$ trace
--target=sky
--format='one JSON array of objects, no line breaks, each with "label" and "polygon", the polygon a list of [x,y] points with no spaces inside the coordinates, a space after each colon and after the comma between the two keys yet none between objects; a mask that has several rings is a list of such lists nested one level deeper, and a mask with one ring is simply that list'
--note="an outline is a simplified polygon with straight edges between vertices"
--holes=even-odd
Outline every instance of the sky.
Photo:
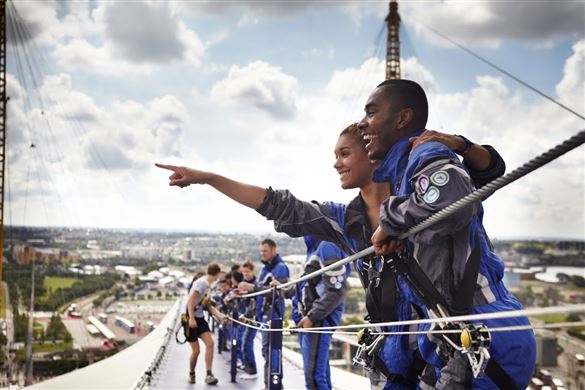
[{"label": "sky", "polygon": [[[77,1],[20,1],[9,2],[8,57],[8,155],[5,216],[6,225],[60,226],[261,233],[274,231],[270,221],[200,184],[182,189],[168,186],[168,173],[154,167],[155,162],[189,166],[265,187],[291,190],[297,197],[308,200],[349,202],[358,192],[340,189],[338,174],[333,170],[333,149],[340,130],[361,118],[367,96],[384,77],[385,31],[381,31],[389,3],[382,1]],[[585,128],[585,121],[546,100],[435,34],[430,27],[463,45],[583,115],[585,111],[585,1],[461,1],[400,1],[402,77],[420,82],[428,94],[430,109],[428,128],[466,136],[474,142],[493,145],[505,159],[508,172]],[[583,146],[503,189],[484,202],[486,231],[494,238],[533,237],[585,239],[585,150]]]}]

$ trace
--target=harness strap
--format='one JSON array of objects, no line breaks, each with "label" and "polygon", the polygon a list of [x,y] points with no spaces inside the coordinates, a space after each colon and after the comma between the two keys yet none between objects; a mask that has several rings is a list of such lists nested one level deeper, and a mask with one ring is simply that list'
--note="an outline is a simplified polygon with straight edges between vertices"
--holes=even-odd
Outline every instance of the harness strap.
[{"label": "harness strap", "polygon": [[486,367],[485,372],[494,383],[502,390],[516,390],[518,389],[516,384],[513,380],[492,357],[488,362]]},{"label": "harness strap", "polygon": [[[416,260],[410,256],[407,260],[402,255],[394,253],[390,255],[390,267],[394,272],[403,277],[406,282],[409,286],[428,308],[435,308],[441,306],[450,312],[454,312],[458,314],[468,314],[473,304],[473,297],[478,276],[481,257],[479,245],[479,240],[476,234],[474,238],[474,248],[466,264],[462,284],[457,292],[454,304],[455,307],[450,307],[429,279]],[[514,381],[512,379],[493,358],[490,358],[486,367],[485,372],[494,383],[502,390],[513,389],[517,388]]]},{"label": "harness strap", "polygon": [[368,270],[368,282],[366,292],[366,307],[370,316],[371,322],[388,322],[398,320],[395,308],[395,301],[398,288],[395,276],[389,269],[382,269],[382,272],[376,271],[374,266],[371,265]]},{"label": "harness strap", "polygon": [[390,373],[388,369],[381,358],[376,354],[375,354],[373,358],[373,364],[376,369],[386,377],[387,381],[405,386],[409,388],[416,388],[416,380],[413,381],[399,374]]},{"label": "harness strap", "polygon": [[462,281],[458,291],[455,295],[453,305],[448,309],[452,315],[463,315],[468,314],[473,304],[473,300],[479,272],[481,258],[480,243],[477,233],[474,238],[474,248],[469,258],[466,263]]}]

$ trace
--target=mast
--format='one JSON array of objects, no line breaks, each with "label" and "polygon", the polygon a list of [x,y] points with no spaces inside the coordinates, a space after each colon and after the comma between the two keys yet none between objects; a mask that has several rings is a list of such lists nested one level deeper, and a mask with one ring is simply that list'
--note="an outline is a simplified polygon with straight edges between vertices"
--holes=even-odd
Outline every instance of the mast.
[{"label": "mast", "polygon": [[3,266],[4,232],[4,206],[5,172],[6,150],[6,108],[7,104],[6,87],[6,0],[0,0],[0,100],[1,98],[0,107],[0,286],[1,286]]},{"label": "mast", "polygon": [[399,34],[400,22],[401,20],[398,11],[398,5],[397,0],[391,0],[389,4],[389,13],[386,18],[387,26],[387,42],[386,65],[386,79],[401,79],[400,66],[400,47]]}]

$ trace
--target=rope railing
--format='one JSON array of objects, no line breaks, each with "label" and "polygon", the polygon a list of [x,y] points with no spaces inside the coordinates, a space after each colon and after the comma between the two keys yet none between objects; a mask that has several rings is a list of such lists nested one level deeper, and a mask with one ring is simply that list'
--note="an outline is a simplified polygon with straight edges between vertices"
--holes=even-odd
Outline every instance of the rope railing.
[{"label": "rope railing", "polygon": [[[416,233],[421,231],[475,202],[486,199],[496,191],[504,187],[549,163],[557,158],[578,147],[585,143],[585,128],[562,143],[552,148],[527,162],[510,173],[496,179],[479,189],[469,194],[437,212],[409,229],[405,232],[397,237],[399,239],[404,239],[409,237]],[[296,279],[276,286],[278,290],[294,285],[298,283],[321,275],[330,270],[335,269],[361,258],[374,253],[374,247],[372,246],[329,265],[318,270]],[[269,288],[268,289],[239,296],[239,298],[249,298],[268,294],[273,290]]]},{"label": "rope railing", "polygon": [[155,374],[156,374],[166,353],[173,334],[174,328],[178,320],[179,316],[181,312],[181,304],[179,304],[177,311],[173,319],[167,327],[167,331],[163,337],[163,341],[156,354],[153,360],[149,366],[145,371],[136,384],[133,389],[136,390],[141,390],[147,388],[151,383]]},{"label": "rope railing", "polygon": [[[247,319],[244,321],[237,320],[229,316],[227,319],[239,325],[262,331],[267,331],[289,333],[303,333],[326,334],[342,335],[357,336],[360,332],[351,332],[335,330],[323,330],[328,328],[290,328],[272,329],[265,326],[256,326],[249,323]],[[492,332],[517,331],[528,330],[553,329],[579,327],[585,326],[585,321],[577,321],[575,322],[563,322],[535,325],[522,325],[495,327],[479,331]],[[411,335],[434,334],[457,334],[461,333],[461,329],[428,329],[430,330],[406,331],[372,331],[371,335]],[[355,326],[360,326],[363,328],[369,327],[367,323]],[[375,326],[380,324],[371,324]]]},{"label": "rope railing", "polygon": [[[556,314],[585,313],[585,304],[557,306],[542,308],[535,308],[466,315],[435,318],[430,318],[374,323],[369,323],[346,325],[303,328],[283,328],[257,327],[240,320],[228,317],[229,320],[242,325],[269,332],[286,332],[295,331],[313,333],[318,333],[324,330],[336,331],[339,330],[388,327],[391,326],[405,326],[429,324],[441,324],[447,322],[457,323],[459,322],[478,321],[496,319],[523,317]],[[419,333],[389,332],[378,332],[386,334],[426,334],[430,331],[413,331]],[[552,328],[559,327],[559,324],[550,324]],[[568,322],[564,324],[576,324],[580,322]],[[505,327],[511,329],[515,327]],[[442,331],[434,331],[439,333]]]}]

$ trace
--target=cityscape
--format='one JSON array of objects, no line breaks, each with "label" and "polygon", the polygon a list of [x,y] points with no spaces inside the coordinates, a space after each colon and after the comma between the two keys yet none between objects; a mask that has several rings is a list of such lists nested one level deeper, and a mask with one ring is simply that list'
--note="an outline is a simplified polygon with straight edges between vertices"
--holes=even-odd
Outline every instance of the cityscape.
[{"label": "cityscape", "polygon": [[[9,227],[5,234],[3,297],[0,315],[2,352],[0,358],[3,369],[0,386],[24,385],[26,365],[26,343],[31,302],[33,296],[32,360],[34,381],[40,381],[94,363],[130,346],[151,332],[186,290],[196,272],[202,271],[209,262],[218,262],[224,270],[250,259],[259,265],[258,244],[263,238],[271,237],[278,243],[278,251],[290,265],[292,277],[300,275],[305,249],[303,241],[282,235],[225,234],[144,232],[133,230]],[[506,263],[505,283],[527,308],[568,304],[585,303],[585,243],[581,241],[499,241],[493,242],[496,251]],[[574,327],[567,330],[538,330],[538,368],[543,376],[571,388],[585,381],[585,328]],[[362,289],[354,274],[350,281],[351,288],[346,298],[343,319],[344,324],[363,322],[366,312]],[[361,372],[343,357],[343,341],[335,340],[332,351],[332,364],[354,372]],[[534,325],[583,320],[578,314],[548,315],[531,318]],[[284,344],[296,349],[294,338]]]}]

